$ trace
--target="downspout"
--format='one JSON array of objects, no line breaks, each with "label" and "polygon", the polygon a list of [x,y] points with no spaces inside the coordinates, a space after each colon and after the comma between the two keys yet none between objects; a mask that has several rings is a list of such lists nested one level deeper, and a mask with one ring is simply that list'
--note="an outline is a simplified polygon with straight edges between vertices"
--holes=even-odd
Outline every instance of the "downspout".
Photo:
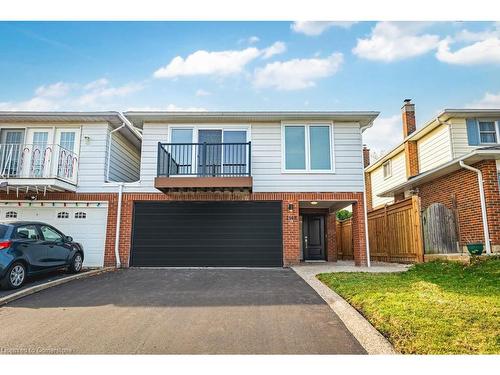
[{"label": "downspout", "polygon": [[116,225],[115,244],[114,249],[115,253],[116,267],[119,268],[121,267],[121,263],[120,259],[119,250],[120,230],[121,218],[122,198],[123,192],[123,183],[119,183],[118,186],[118,201],[117,214]]},{"label": "downspout", "polygon": [[486,254],[491,256],[491,243],[487,219],[487,215],[485,195],[483,184],[483,179],[482,172],[478,169],[470,166],[464,163],[462,159],[459,162],[460,166],[466,169],[477,173],[479,186],[481,207],[482,215],[483,229],[485,241],[486,249]]},{"label": "downspout", "polygon": [[[119,252],[120,232],[121,216],[122,204],[123,192],[123,188],[125,183],[121,182],[117,182],[118,186],[118,202],[116,224],[115,244],[114,248],[116,264],[117,269],[121,267],[121,262]],[[105,181],[109,183],[109,174],[110,170],[112,137],[113,133],[125,127],[130,124],[126,118],[120,113],[117,113],[119,117],[122,121],[122,125],[113,130],[109,134],[108,152],[106,176]]]}]

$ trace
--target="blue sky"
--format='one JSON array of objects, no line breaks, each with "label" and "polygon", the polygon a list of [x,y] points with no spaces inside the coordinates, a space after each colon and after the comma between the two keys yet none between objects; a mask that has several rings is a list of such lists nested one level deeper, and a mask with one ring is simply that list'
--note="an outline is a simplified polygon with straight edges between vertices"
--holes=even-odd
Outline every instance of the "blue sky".
[{"label": "blue sky", "polygon": [[478,107],[500,108],[500,24],[490,22],[395,23],[389,22],[58,22],[0,22],[0,110],[128,110],[132,109],[167,110],[378,110],[381,114],[373,129],[368,131],[365,141],[376,150],[388,149],[401,139],[399,111],[404,98],[413,98],[417,108],[417,122],[421,125],[443,108]]}]

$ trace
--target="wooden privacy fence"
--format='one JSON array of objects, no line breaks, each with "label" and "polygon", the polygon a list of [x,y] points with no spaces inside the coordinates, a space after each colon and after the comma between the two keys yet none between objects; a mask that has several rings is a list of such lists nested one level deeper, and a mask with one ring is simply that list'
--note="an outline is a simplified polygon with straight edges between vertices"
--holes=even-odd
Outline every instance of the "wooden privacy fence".
[{"label": "wooden privacy fence", "polygon": [[[368,230],[370,253],[370,259],[377,261],[408,263],[419,262],[423,262],[423,245],[419,198],[415,196],[399,202],[368,212]],[[352,224],[350,219],[342,222],[337,222],[337,246],[339,259],[353,259],[352,242]]]},{"label": "wooden privacy fence", "polygon": [[337,252],[337,256],[339,260],[350,260],[354,259],[353,252],[352,229],[352,223],[351,219],[341,221],[337,221],[336,226],[336,234]]}]

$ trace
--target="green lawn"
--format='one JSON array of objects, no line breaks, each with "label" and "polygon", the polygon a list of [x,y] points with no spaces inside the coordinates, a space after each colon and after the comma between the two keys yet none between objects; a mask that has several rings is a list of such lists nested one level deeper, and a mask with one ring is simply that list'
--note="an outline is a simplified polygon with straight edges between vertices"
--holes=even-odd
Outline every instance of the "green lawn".
[{"label": "green lawn", "polygon": [[394,346],[400,353],[417,354],[440,354],[493,353],[500,354],[500,258],[497,257],[468,266],[450,262],[433,262],[412,266],[409,271],[402,273],[379,274],[359,273],[327,273],[318,275],[319,279],[343,297],[372,323]]}]

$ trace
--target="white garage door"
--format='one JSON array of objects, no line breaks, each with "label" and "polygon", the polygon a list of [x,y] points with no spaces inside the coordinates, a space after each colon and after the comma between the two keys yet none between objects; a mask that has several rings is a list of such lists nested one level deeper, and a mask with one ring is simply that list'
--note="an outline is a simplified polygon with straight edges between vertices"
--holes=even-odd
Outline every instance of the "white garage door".
[{"label": "white garage door", "polygon": [[90,267],[102,267],[104,263],[104,252],[106,235],[107,215],[107,202],[90,202],[78,203],[77,207],[75,203],[67,203],[65,208],[63,203],[49,201],[36,201],[31,203],[31,207],[27,202],[18,203],[12,202],[6,202],[0,203],[0,221],[6,219],[12,219],[17,215],[17,220],[28,220],[45,222],[54,226],[66,235],[73,237],[74,240],[82,244],[84,249],[85,254],[84,265]]}]

